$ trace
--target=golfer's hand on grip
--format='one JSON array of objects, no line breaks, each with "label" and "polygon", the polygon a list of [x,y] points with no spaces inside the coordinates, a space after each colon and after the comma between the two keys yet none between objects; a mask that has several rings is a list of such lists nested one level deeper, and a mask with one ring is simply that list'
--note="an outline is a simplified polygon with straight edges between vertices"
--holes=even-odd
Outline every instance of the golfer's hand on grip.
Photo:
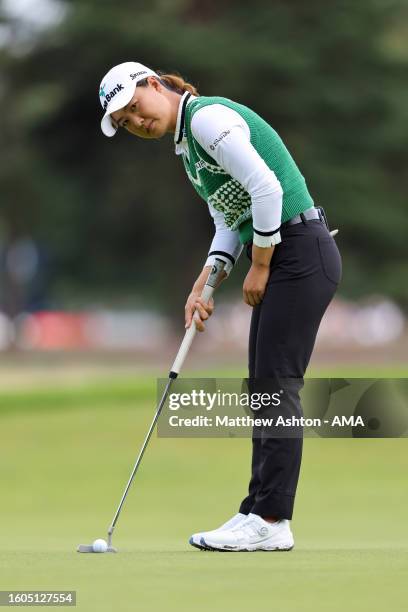
[{"label": "golfer's hand on grip", "polygon": [[205,303],[201,297],[201,291],[198,292],[193,290],[188,297],[185,307],[185,327],[189,328],[192,323],[193,315],[194,317],[195,323],[197,330],[201,332],[205,330],[204,320],[205,322],[213,312],[214,308],[214,301],[212,297],[208,303]]},{"label": "golfer's hand on grip", "polygon": [[204,288],[212,268],[212,266],[205,266],[198,277],[187,300],[185,307],[185,325],[186,329],[190,327],[192,322],[193,316],[195,321],[196,329],[201,332],[205,330],[204,320],[205,322],[213,312],[214,308],[214,302],[212,297],[207,304],[201,297]]}]

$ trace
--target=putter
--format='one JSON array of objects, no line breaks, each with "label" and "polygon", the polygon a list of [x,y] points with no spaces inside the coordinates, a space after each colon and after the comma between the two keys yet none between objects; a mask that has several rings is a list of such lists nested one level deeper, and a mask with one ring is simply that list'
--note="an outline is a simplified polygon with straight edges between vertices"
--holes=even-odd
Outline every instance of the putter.
[{"label": "putter", "polygon": [[[109,528],[108,533],[107,552],[115,553],[118,550],[112,546],[112,536],[124,503],[131,485],[140,464],[149,441],[158,420],[172,384],[177,377],[183,365],[196,333],[196,325],[192,323],[186,331],[175,360],[169,374],[169,379],[166,386],[150,427],[148,431],[126,486],[120,502]],[[215,289],[222,278],[225,262],[217,258],[214,264],[201,294],[201,298],[207,303],[212,296]],[[77,547],[77,552],[84,553],[94,553],[93,545],[84,545],[82,544]]]}]

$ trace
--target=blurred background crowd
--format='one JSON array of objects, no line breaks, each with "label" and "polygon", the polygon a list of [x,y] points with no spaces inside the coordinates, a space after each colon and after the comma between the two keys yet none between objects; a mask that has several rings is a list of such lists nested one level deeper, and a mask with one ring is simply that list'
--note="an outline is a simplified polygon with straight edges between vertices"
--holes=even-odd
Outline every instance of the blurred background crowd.
[{"label": "blurred background crowd", "polygon": [[[343,258],[343,280],[336,299],[330,308],[319,333],[317,355],[325,360],[406,362],[408,343],[406,316],[408,305],[407,259],[408,119],[408,6],[405,0],[339,0],[329,3],[319,0],[234,0],[109,1],[101,0],[0,0],[0,349],[5,355],[34,351],[113,351],[158,353],[182,335],[184,301],[205,260],[214,230],[205,203],[195,194],[174,151],[172,137],[146,143],[123,132],[111,140],[102,135],[99,125],[102,112],[98,98],[99,80],[112,65],[133,59],[165,72],[179,72],[204,95],[222,95],[252,107],[279,132],[305,176],[316,205],[324,205],[331,227],[340,229],[337,239]],[[250,310],[241,300],[241,285],[248,266],[244,255],[216,300],[219,306],[201,346],[228,355],[244,355]]]}]

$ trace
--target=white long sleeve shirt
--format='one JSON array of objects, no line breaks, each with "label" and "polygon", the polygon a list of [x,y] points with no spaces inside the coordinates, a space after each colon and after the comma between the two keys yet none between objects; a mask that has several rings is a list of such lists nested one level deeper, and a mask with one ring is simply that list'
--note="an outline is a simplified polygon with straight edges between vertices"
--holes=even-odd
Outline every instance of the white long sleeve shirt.
[{"label": "white long sleeve shirt", "polygon": [[[267,165],[250,142],[250,132],[248,124],[235,110],[221,104],[212,104],[199,109],[193,116],[191,130],[194,137],[203,148],[228,174],[239,182],[249,194],[251,198],[252,223],[255,231],[253,243],[261,247],[268,247],[281,241],[279,230],[281,223],[283,189],[275,174]],[[229,273],[242,250],[238,230],[232,231],[226,226],[223,215],[209,204],[209,210],[215,225],[215,233],[205,265],[212,265],[216,256],[226,261],[226,272]],[[176,154],[189,154],[187,140],[183,132],[184,127],[181,115],[181,108],[185,93],[180,103],[175,135]],[[256,234],[256,230],[265,234],[273,232],[273,236]],[[186,104],[195,98],[191,96]]]}]

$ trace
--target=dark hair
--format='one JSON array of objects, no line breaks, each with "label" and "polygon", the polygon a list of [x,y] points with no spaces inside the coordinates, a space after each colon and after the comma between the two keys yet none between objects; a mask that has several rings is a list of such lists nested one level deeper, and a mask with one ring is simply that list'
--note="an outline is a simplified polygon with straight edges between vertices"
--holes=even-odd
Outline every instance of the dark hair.
[{"label": "dark hair", "polygon": [[[185,81],[180,75],[174,74],[166,74],[158,71],[159,76],[159,80],[162,85],[168,89],[176,92],[182,94],[187,91],[196,96],[200,96],[195,86]],[[137,86],[145,87],[148,86],[148,78],[138,81]]]}]

